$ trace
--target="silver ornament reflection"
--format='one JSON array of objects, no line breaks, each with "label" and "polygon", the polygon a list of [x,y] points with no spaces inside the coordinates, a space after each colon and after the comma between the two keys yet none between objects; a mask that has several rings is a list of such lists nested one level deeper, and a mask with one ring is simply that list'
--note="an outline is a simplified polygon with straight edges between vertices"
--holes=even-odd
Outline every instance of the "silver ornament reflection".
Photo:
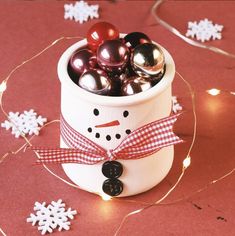
[{"label": "silver ornament reflection", "polygon": [[86,71],[82,74],[78,81],[78,85],[82,88],[92,93],[98,94],[101,95],[109,95],[111,91],[112,87],[112,85],[111,81],[108,76],[105,72],[99,69],[94,69]]},{"label": "silver ornament reflection", "polygon": [[122,96],[126,96],[133,95],[138,93],[143,92],[151,88],[152,86],[151,81],[149,79],[140,77],[138,76],[133,76],[127,79],[126,79],[122,86],[121,90],[121,94]]},{"label": "silver ornament reflection", "polygon": [[164,75],[166,70],[166,65],[165,65],[162,71],[156,75],[157,76],[151,77],[149,78],[152,84],[152,86],[153,86],[160,82]]},{"label": "silver ornament reflection", "polygon": [[138,46],[134,49],[131,59],[131,63],[135,72],[140,76],[143,77],[147,78],[155,76],[162,72],[164,70],[165,60],[164,55],[162,51],[157,45],[150,43],[146,43]]}]

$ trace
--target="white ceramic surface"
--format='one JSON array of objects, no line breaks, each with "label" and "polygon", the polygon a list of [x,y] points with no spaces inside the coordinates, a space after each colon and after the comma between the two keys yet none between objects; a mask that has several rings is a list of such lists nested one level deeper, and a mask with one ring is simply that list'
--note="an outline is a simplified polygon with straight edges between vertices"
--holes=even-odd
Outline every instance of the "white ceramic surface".
[{"label": "white ceramic surface", "polygon": [[[160,45],[164,53],[166,62],[166,71],[162,80],[155,86],[147,91],[135,95],[122,97],[114,97],[102,96],[90,93],[82,89],[72,82],[67,72],[67,67],[69,59],[73,52],[87,43],[85,39],[76,43],[67,49],[60,58],[58,65],[58,73],[61,84],[61,111],[66,121],[76,130],[98,144],[107,149],[113,149],[120,143],[127,134],[125,132],[126,129],[134,130],[141,126],[156,120],[169,116],[172,107],[171,96],[171,84],[173,80],[175,72],[175,67],[173,59],[167,51]],[[124,185],[124,190],[118,197],[128,196],[140,193],[148,190],[158,184],[168,173],[172,165],[174,153],[173,145],[168,147],[163,148],[155,154],[138,160],[117,160],[123,165],[124,171],[120,179]],[[71,164],[62,164],[63,168],[68,177],[75,183],[87,191],[103,195],[102,185],[106,177],[102,174],[101,170],[103,162],[95,165]],[[100,128],[95,128],[95,126],[101,124],[109,122],[114,120],[118,120],[120,124],[119,126]],[[99,115],[95,116],[93,113],[94,108],[99,110]],[[67,148],[67,147],[61,137],[61,147]],[[123,116],[124,110],[129,112],[128,118]],[[106,135],[111,135],[111,141],[105,140]],[[115,139],[117,133],[121,135],[121,139]],[[87,132],[88,127],[92,127],[92,133]],[[96,132],[100,133],[100,138],[95,137]]]}]

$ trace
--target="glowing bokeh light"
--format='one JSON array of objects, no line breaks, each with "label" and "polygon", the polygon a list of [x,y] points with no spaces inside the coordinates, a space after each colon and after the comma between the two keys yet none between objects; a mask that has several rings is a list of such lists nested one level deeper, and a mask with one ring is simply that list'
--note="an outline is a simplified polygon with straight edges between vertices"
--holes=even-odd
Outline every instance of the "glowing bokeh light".
[{"label": "glowing bokeh light", "polygon": [[101,197],[104,201],[108,201],[112,199],[112,197],[106,194],[99,195],[101,196]]},{"label": "glowing bokeh light", "polygon": [[183,164],[183,166],[185,169],[189,167],[191,163],[191,158],[192,157],[188,156],[184,159]]},{"label": "glowing bokeh light", "polygon": [[222,91],[215,88],[211,88],[213,89],[207,90],[207,93],[213,96],[216,96],[220,94],[221,92]]}]

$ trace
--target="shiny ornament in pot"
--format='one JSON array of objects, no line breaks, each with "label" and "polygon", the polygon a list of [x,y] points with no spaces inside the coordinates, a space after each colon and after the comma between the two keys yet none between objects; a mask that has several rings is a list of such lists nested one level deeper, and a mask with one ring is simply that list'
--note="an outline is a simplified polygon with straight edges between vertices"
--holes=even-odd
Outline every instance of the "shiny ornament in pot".
[{"label": "shiny ornament in pot", "polygon": [[135,72],[140,76],[143,77],[147,78],[156,76],[163,71],[165,63],[165,60],[164,55],[162,51],[157,45],[150,43],[146,43],[140,45],[135,48],[131,57],[131,63]]},{"label": "shiny ornament in pot", "polygon": [[154,77],[150,77],[149,80],[151,81],[152,85],[153,86],[154,86],[158,83],[160,82],[163,77],[165,73],[166,67],[166,65],[165,65],[162,71],[155,76]]},{"label": "shiny ornament in pot", "polygon": [[148,79],[137,76],[133,76],[127,79],[126,79],[122,86],[121,90],[121,94],[124,96],[126,96],[133,95],[138,93],[143,92],[151,88],[152,86],[151,81]]},{"label": "shiny ornament in pot", "polygon": [[91,50],[86,49],[82,49],[75,52],[71,57],[69,63],[69,65],[74,74],[80,75],[86,71],[90,69],[95,68],[97,64],[96,57]]},{"label": "shiny ornament in pot", "polygon": [[109,78],[107,74],[103,71],[99,69],[94,69],[86,71],[82,74],[78,81],[78,85],[82,88],[92,93],[98,94],[101,95],[108,95],[111,93],[112,87],[112,82]]},{"label": "shiny ornament in pot", "polygon": [[138,32],[134,32],[127,34],[123,39],[124,43],[126,44],[129,49],[133,49],[137,46],[141,44],[147,43],[151,43],[152,42],[150,38],[146,35],[144,33]]},{"label": "shiny ornament in pot", "polygon": [[119,32],[117,28],[113,25],[107,22],[99,22],[95,24],[88,30],[87,37],[88,45],[91,50],[96,51],[100,44],[102,44],[104,41],[109,40],[118,39],[119,37]]},{"label": "shiny ornament in pot", "polygon": [[110,73],[122,73],[128,62],[129,58],[129,50],[125,44],[124,44],[119,40],[107,40],[102,44],[100,45],[97,51],[97,61],[100,67],[106,71]]}]

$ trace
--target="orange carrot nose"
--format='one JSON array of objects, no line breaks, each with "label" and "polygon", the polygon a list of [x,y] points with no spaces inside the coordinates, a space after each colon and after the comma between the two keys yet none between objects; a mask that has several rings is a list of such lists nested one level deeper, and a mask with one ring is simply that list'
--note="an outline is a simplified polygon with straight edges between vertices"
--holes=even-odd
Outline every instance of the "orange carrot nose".
[{"label": "orange carrot nose", "polygon": [[108,127],[121,125],[120,124],[118,120],[116,120],[106,123],[94,126],[97,128],[99,128]]}]

